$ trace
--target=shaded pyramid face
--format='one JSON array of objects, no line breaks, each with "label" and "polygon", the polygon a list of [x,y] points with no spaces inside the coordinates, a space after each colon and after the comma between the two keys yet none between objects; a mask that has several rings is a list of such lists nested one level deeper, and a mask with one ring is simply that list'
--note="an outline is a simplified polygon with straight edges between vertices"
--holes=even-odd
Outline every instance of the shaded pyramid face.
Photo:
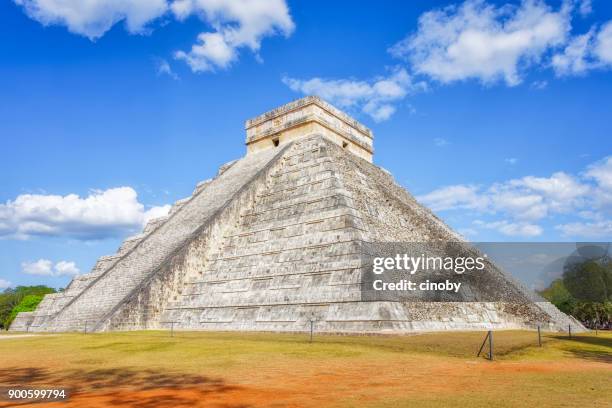
[{"label": "shaded pyramid face", "polygon": [[[370,163],[368,133],[316,98],[306,98],[265,115],[263,120],[250,121],[257,128],[247,140],[249,151],[245,157],[222,168],[218,177],[197,187],[193,196],[176,204],[168,217],[152,223],[140,236],[127,240],[116,256],[103,258],[92,273],[75,279],[63,294],[47,296],[37,311],[20,317],[16,326],[30,324],[31,331],[120,330],[173,327],[177,329],[304,331],[315,321],[317,331],[340,332],[402,332],[418,330],[508,328],[528,327],[540,322],[551,322],[552,326],[566,327],[570,319],[545,302],[534,302],[530,293],[493,265],[466,281],[469,289],[459,301],[441,302],[423,298],[403,299],[367,298],[362,290],[369,270],[368,255],[372,243],[409,242],[452,242],[462,250],[472,250],[458,236],[398,185],[387,172]],[[345,127],[334,126],[333,119],[341,119]]]}]

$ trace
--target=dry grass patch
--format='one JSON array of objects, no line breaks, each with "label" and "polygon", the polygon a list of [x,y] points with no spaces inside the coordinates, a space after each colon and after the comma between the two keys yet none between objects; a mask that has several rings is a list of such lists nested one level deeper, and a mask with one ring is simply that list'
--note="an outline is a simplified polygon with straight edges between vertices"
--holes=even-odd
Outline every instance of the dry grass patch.
[{"label": "dry grass patch", "polygon": [[[202,406],[234,407],[247,406],[341,407],[443,406],[510,406],[514,407],[587,405],[592,406],[612,405],[612,334],[580,335],[571,340],[562,336],[545,334],[543,348],[537,347],[537,333],[526,331],[501,331],[494,334],[496,362],[474,357],[484,337],[484,332],[432,333],[408,336],[317,336],[311,344],[307,335],[295,334],[198,332],[177,332],[173,338],[166,332],[142,332],[62,335],[0,340],[1,369],[0,385],[52,385],[69,387],[74,393],[70,402],[57,405],[64,407],[127,406],[131,407]],[[37,407],[54,405],[37,403]]]}]

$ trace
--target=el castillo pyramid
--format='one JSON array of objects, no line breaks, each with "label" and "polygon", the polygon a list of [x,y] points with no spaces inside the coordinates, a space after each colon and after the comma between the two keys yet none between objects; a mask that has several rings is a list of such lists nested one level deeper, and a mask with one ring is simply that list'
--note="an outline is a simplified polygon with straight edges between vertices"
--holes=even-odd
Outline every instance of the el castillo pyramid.
[{"label": "el castillo pyramid", "polygon": [[[369,300],[362,298],[364,244],[371,242],[452,242],[468,244],[395,182],[391,174],[373,164],[373,134],[368,128],[317,97],[305,97],[246,121],[246,156],[222,166],[214,179],[198,183],[191,197],[176,202],[167,216],[150,221],[141,234],[127,239],[114,255],[100,257],[90,273],[75,277],[63,292],[45,296],[36,311],[19,314],[10,329],[46,332],[132,330],[168,328],[191,330],[308,331],[312,319],[318,332],[401,332],[454,329],[525,328],[541,324],[552,330],[583,327],[547,302],[533,299],[529,292],[492,264],[471,286],[471,301],[451,302]],[[505,293],[504,302],[482,301],[491,290]]]}]

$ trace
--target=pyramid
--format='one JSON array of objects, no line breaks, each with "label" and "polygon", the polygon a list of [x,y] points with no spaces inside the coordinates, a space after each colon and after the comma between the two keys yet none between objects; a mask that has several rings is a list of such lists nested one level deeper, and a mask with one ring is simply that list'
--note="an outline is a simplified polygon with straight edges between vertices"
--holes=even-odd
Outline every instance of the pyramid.
[{"label": "pyramid", "polygon": [[[555,331],[571,325],[578,331],[583,326],[544,300],[539,299],[491,263],[478,279],[469,282],[471,297],[462,301],[444,302],[415,299],[406,300],[366,298],[362,290],[367,267],[364,255],[368,243],[393,242],[453,242],[469,251],[469,244],[395,182],[390,173],[373,164],[373,135],[369,129],[320,98],[308,96],[246,121],[246,156],[222,166],[215,178],[199,183],[190,197],[176,202],[167,216],[150,221],[139,235],[128,238],[114,255],[101,257],[90,273],[75,277],[63,292],[45,296],[35,312],[18,314],[10,330],[49,331],[102,331],[170,328],[188,330],[308,331],[312,320],[318,332],[385,333],[438,330],[513,329],[534,327],[540,323]],[[503,301],[487,295],[504,293]]]}]

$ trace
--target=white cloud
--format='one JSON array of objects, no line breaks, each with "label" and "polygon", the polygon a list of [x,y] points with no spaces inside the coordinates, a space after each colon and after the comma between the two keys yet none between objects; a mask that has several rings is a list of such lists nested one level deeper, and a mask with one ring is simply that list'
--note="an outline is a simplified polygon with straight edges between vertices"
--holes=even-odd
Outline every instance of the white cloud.
[{"label": "white cloud", "polygon": [[167,215],[171,209],[171,205],[167,204],[167,205],[153,207],[146,211],[143,215],[142,226],[146,225],[150,220],[162,217]]},{"label": "white cloud", "polygon": [[556,227],[565,236],[603,237],[611,235],[609,217],[612,212],[612,155],[587,167],[585,171],[577,176],[570,175],[564,172],[557,172],[548,177],[540,177],[530,176],[494,183],[487,187],[471,185],[453,185],[440,188],[416,198],[421,202],[436,211],[448,211],[455,210],[470,211],[476,214],[502,217],[504,221],[482,222],[478,225],[484,228],[495,229],[506,235],[536,236],[542,233],[542,229],[534,223],[557,215],[574,216],[590,221],[570,222]]},{"label": "white cloud", "polygon": [[579,3],[579,8],[578,8],[580,15],[584,17],[588,15],[592,12],[592,1],[590,0],[581,0]]},{"label": "white cloud", "polygon": [[27,261],[21,263],[22,273],[31,275],[56,277],[65,276],[74,276],[79,275],[80,271],[74,262],[60,261],[53,265],[52,261],[45,259],[40,259],[36,261]]},{"label": "white cloud", "polygon": [[604,64],[612,65],[612,21],[609,21],[602,27],[598,33],[594,48],[594,52],[598,59]]},{"label": "white cloud", "polygon": [[594,179],[601,188],[612,192],[612,156],[609,156],[598,162],[592,164],[588,166],[585,176],[589,178]]},{"label": "white cloud", "polygon": [[562,235],[566,237],[593,238],[609,238],[612,234],[612,221],[608,220],[601,220],[603,221],[589,222],[578,222],[563,224],[556,226],[556,229],[561,231]]},{"label": "white cloud", "polygon": [[434,211],[438,211],[462,209],[485,211],[489,204],[488,198],[482,195],[478,186],[468,185],[453,185],[451,186],[443,187],[421,196],[417,197],[419,201],[428,206]]},{"label": "white cloud", "polygon": [[163,59],[156,59],[155,62],[157,75],[162,76],[166,75],[173,79],[174,80],[178,80],[180,79],[178,75],[173,71],[171,66],[170,65],[167,60]]},{"label": "white cloud", "polygon": [[579,206],[590,187],[582,184],[573,177],[562,172],[556,172],[550,178],[529,176],[500,183],[495,183],[485,189],[472,185],[456,185],[444,187],[418,197],[419,201],[429,206],[435,211],[458,209],[464,209],[473,210],[485,213],[504,213],[517,219],[530,220],[542,219],[552,212],[567,212]]},{"label": "white cloud", "polygon": [[52,261],[44,259],[39,259],[38,261],[32,262],[26,261],[28,262],[22,262],[21,266],[22,268],[22,272],[26,274],[33,275],[49,276],[53,274],[52,266],[53,266]]},{"label": "white cloud", "polygon": [[199,34],[197,43],[188,51],[179,51],[175,53],[175,57],[186,62],[194,72],[211,71],[228,68],[238,57],[238,50],[246,47],[257,54],[261,46],[261,42],[264,37],[281,34],[288,37],[294,30],[294,25],[285,0],[257,0],[253,1],[237,0],[174,0],[170,7],[177,19],[182,20],[191,15],[196,15],[214,27],[215,31],[211,32],[203,32]]},{"label": "white cloud", "polygon": [[558,76],[573,75],[582,75],[593,69],[612,68],[612,20],[598,29],[595,25],[585,34],[574,36],[569,42],[562,52],[555,54],[552,58],[551,64]]},{"label": "white cloud", "polygon": [[528,223],[511,223],[513,222],[503,221],[488,222],[475,221],[474,224],[484,228],[497,230],[504,235],[510,236],[531,237],[535,237],[542,234],[543,230],[539,225]]},{"label": "white cloud", "polygon": [[595,182],[597,187],[593,192],[591,197],[592,203],[592,207],[600,211],[612,212],[612,156],[609,156],[600,161],[589,165],[584,175],[586,178]]},{"label": "white cloud", "polygon": [[416,73],[423,74],[443,83],[469,79],[477,79],[487,84],[503,80],[510,86],[516,85],[522,81],[521,70],[540,61],[547,51],[565,43],[570,27],[570,6],[565,2],[557,12],[540,0],[525,0],[518,6],[507,5],[498,7],[488,4],[482,0],[468,0],[459,6],[453,6],[427,12],[420,16],[416,33],[409,36],[392,47],[390,51],[394,56],[408,59]]},{"label": "white cloud", "polygon": [[582,200],[589,191],[590,187],[582,183],[572,176],[562,172],[557,172],[549,177],[541,177],[527,176],[517,180],[512,180],[508,182],[508,190],[514,192],[518,189],[518,194],[522,196],[533,193],[543,198],[550,210],[558,212],[564,212],[580,206]]},{"label": "white cloud", "polygon": [[4,289],[8,288],[12,286],[12,284],[11,282],[0,278],[0,289]]},{"label": "white cloud", "polygon": [[511,158],[507,158],[503,160],[508,164],[513,165],[514,165],[518,163],[518,159],[513,157]]},{"label": "white cloud", "polygon": [[76,266],[75,262],[61,261],[55,264],[54,268],[56,275],[54,276],[74,276],[79,274],[80,272],[79,268]]},{"label": "white cloud", "polygon": [[18,196],[15,200],[9,200],[4,204],[0,204],[0,236],[23,239],[33,236],[65,236],[80,239],[98,239],[114,236],[120,236],[140,229],[152,214],[161,215],[168,212],[169,206],[155,207],[148,210],[138,201],[136,191],[130,187],[120,187],[106,190],[94,190],[86,197],[81,197],[75,194],[63,196],[58,195],[26,194]]},{"label": "white cloud", "polygon": [[[294,31],[294,25],[285,0],[12,0],[18,5],[22,7],[28,16],[44,25],[64,25],[71,32],[95,40],[101,37],[116,24],[123,21],[128,32],[135,34],[147,33],[151,22],[172,16],[181,22],[191,15],[195,15],[212,27],[214,31],[200,33],[196,42],[189,51],[176,51],[175,57],[186,62],[194,72],[210,71],[227,68],[237,59],[240,48],[247,48],[257,54],[263,38],[279,34],[288,36]],[[162,71],[172,76],[167,63],[161,66]]]},{"label": "white cloud", "polygon": [[552,65],[558,75],[581,74],[593,68],[594,62],[590,61],[590,55],[592,51],[593,34],[593,30],[592,30],[585,34],[573,37],[562,53],[559,53],[553,56],[552,61]]},{"label": "white cloud", "polygon": [[389,119],[396,110],[394,104],[403,99],[409,94],[425,89],[425,84],[421,82],[415,83],[405,69],[395,69],[387,76],[377,77],[369,81],[350,79],[325,79],[316,77],[306,80],[285,77],[281,80],[294,91],[309,95],[316,95],[342,108],[357,108],[378,122]]},{"label": "white cloud", "polygon": [[168,8],[167,0],[13,0],[16,4],[22,6],[28,16],[44,25],[65,25],[70,32],[85,36],[92,40],[96,39],[104,35],[114,25],[119,22],[124,21],[127,30],[132,33],[142,33],[146,31],[147,24],[165,14]]}]

